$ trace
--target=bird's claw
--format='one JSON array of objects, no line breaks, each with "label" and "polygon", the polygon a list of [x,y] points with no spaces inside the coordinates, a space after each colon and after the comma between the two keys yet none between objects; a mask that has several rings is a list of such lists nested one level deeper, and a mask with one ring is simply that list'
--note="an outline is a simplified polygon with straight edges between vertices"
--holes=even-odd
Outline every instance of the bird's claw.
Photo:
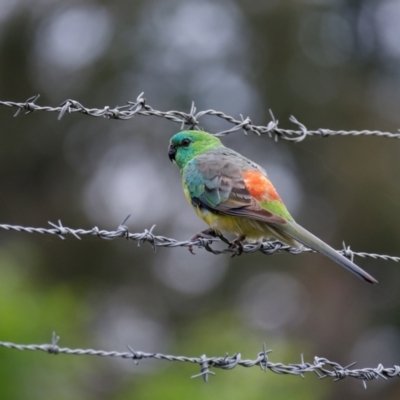
[{"label": "bird's claw", "polygon": [[189,245],[188,249],[191,254],[194,255],[195,255],[195,252],[193,250],[193,245]]},{"label": "bird's claw", "polygon": [[[214,230],[212,229],[207,229],[207,230],[199,232],[193,236],[192,237],[189,241],[193,242],[200,238],[207,239],[217,236]],[[189,252],[194,255],[195,255],[195,252],[193,250],[193,245],[189,245],[188,248]]]},{"label": "bird's claw", "polygon": [[246,238],[241,236],[234,240],[229,243],[228,249],[232,250],[231,257],[232,258],[236,256],[240,256],[243,252],[244,248],[242,241]]},{"label": "bird's claw", "polygon": [[[192,237],[189,241],[193,242],[199,239],[208,239],[216,237],[220,238],[224,242],[228,244],[228,248],[231,252],[231,257],[239,256],[243,253],[244,247],[242,242],[244,241],[246,237],[242,235],[234,240],[230,241],[221,234],[217,233],[211,228],[206,230],[199,232]],[[193,246],[191,243],[188,247],[189,252],[194,255]],[[208,243],[205,247],[208,251],[214,252]]]}]

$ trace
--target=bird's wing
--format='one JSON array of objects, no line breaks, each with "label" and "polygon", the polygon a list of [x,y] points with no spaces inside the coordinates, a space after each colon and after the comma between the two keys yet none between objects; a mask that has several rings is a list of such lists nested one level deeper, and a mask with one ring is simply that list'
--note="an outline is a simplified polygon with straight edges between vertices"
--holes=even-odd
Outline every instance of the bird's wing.
[{"label": "bird's wing", "polygon": [[245,217],[272,224],[285,224],[292,219],[265,173],[261,168],[245,159],[232,158],[230,154],[226,155],[222,154],[206,154],[194,158],[187,166],[184,175],[184,181],[193,205],[226,215]]},{"label": "bird's wing", "polygon": [[[183,176],[186,189],[190,196],[193,206],[210,210],[217,213],[234,216],[249,218],[271,224],[274,229],[282,234],[282,238],[290,238],[327,256],[371,284],[377,282],[374,278],[321,240],[297,224],[292,218],[263,170],[252,162],[234,153],[234,157],[230,154],[226,156],[222,154],[206,154],[196,157],[187,166]],[[290,240],[283,240],[293,245]]]}]

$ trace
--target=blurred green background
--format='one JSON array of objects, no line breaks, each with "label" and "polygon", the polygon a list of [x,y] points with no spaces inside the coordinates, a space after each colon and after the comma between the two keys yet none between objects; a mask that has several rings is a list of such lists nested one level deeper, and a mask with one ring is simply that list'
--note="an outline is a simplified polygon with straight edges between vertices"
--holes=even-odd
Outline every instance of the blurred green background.
[{"label": "blurred green background", "polygon": [[[283,128],[293,128],[288,119],[292,114],[310,129],[373,129],[396,132],[400,125],[400,1],[272,1],[254,0],[204,1],[125,1],[0,0],[0,100],[23,101],[40,92],[39,104],[55,106],[70,97],[89,107],[120,106],[143,91],[148,102],[155,109],[189,111],[193,100],[200,111],[211,107],[238,118],[240,114],[250,117],[255,124],[268,125],[270,107]],[[125,351],[127,344],[136,350],[188,356],[221,356],[240,352],[243,358],[255,358],[265,341],[273,362],[298,363],[302,353],[308,362],[315,356],[325,357],[345,365],[358,360],[358,367],[392,366],[400,363],[400,267],[392,262],[359,259],[355,260],[381,282],[374,288],[320,255],[246,255],[232,259],[197,250],[194,257],[185,249],[157,249],[121,240],[105,241],[92,237],[60,239],[55,237],[0,231],[0,340],[24,343],[48,343],[54,330],[61,336],[60,346]],[[28,226],[44,226],[59,219],[69,227],[114,229],[131,213],[127,226],[134,233],[158,224],[154,233],[185,240],[205,226],[190,209],[182,193],[179,172],[167,157],[168,140],[181,126],[157,117],[139,117],[126,121],[91,118],[81,114],[65,115],[60,122],[54,113],[39,112],[14,118],[15,109],[0,108],[0,222]],[[338,249],[344,240],[355,251],[400,255],[400,142],[376,137],[310,138],[298,144],[235,132],[223,141],[265,167],[296,221]],[[400,395],[400,382],[395,379],[370,382],[366,391],[360,381],[349,379],[335,383],[309,374],[304,378],[263,373],[258,368],[221,371],[206,384],[188,377],[199,372],[198,366],[161,361],[133,362],[117,359],[58,355],[0,349],[0,399],[210,399],[397,399]],[[202,119],[202,127],[214,133],[229,125],[210,117]]]}]

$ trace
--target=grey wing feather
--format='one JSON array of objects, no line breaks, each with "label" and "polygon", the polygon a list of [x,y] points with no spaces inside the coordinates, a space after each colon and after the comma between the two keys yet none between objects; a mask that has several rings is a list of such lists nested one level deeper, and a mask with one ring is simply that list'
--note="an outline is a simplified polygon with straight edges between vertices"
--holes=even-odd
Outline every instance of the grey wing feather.
[{"label": "grey wing feather", "polygon": [[193,185],[188,185],[192,200],[196,203],[220,213],[233,216],[250,218],[267,223],[284,224],[287,222],[284,218],[280,217],[265,209],[259,203],[251,194],[246,187],[242,173],[243,170],[258,170],[264,174],[267,174],[261,167],[232,150],[225,148],[218,148],[196,157],[186,168],[186,173],[191,175],[191,180],[195,182]]}]

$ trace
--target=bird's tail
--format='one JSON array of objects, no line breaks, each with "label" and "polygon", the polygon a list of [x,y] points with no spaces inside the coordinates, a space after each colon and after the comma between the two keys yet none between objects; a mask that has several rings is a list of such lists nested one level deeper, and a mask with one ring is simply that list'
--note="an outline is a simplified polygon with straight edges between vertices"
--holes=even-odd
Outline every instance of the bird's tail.
[{"label": "bird's tail", "polygon": [[294,239],[309,248],[323,254],[342,266],[360,278],[372,284],[378,283],[378,281],[351,261],[339,253],[327,244],[314,235],[303,228],[295,222],[291,221],[284,225],[274,224],[274,228],[293,239]]}]

